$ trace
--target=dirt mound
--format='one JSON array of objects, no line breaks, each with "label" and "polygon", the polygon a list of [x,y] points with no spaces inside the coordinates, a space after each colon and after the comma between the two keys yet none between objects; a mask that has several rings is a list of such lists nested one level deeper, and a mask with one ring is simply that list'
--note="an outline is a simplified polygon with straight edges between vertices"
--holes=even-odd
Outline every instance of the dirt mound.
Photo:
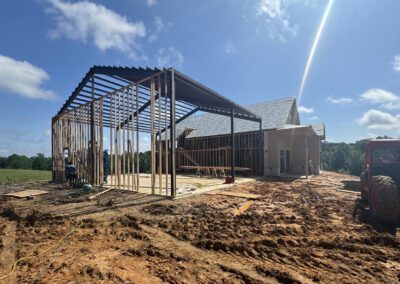
[{"label": "dirt mound", "polygon": [[25,224],[30,226],[34,226],[37,222],[40,222],[41,225],[46,222],[62,221],[61,220],[63,219],[61,217],[53,216],[47,213],[43,213],[34,209],[25,217]]},{"label": "dirt mound", "polygon": [[21,217],[15,212],[14,206],[10,203],[7,203],[1,207],[1,209],[0,216],[1,216],[10,220],[16,221],[20,220]]},{"label": "dirt mound", "polygon": [[235,278],[240,281],[246,284],[261,284],[265,282],[263,282],[255,279],[243,273],[242,271],[223,265],[219,264],[220,268],[225,272],[231,273],[235,275]]},{"label": "dirt mound", "polygon": [[124,226],[128,227],[133,228],[140,231],[142,229],[139,224],[138,221],[137,217],[134,217],[136,216],[125,214],[127,215],[121,216],[123,217],[118,218],[119,223],[123,226]]},{"label": "dirt mound", "polygon": [[269,269],[259,266],[256,267],[257,272],[261,274],[262,276],[271,277],[275,278],[279,283],[288,284],[298,284],[302,282],[300,281],[295,278],[290,274],[286,272],[275,270],[277,269]]},{"label": "dirt mound", "polygon": [[173,205],[157,204],[152,204],[148,206],[147,206],[142,209],[143,212],[153,215],[159,216],[168,215],[174,215],[176,214],[177,206]]}]

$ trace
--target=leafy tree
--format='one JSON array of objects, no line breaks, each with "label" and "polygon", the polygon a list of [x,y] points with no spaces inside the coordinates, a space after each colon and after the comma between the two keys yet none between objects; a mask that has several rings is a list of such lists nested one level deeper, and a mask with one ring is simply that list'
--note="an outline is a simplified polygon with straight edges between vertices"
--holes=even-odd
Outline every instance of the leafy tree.
[{"label": "leafy tree", "polygon": [[5,157],[0,157],[0,168],[6,168],[7,162],[7,158]]},{"label": "leafy tree", "polygon": [[31,159],[23,155],[20,156],[16,154],[12,154],[14,155],[9,156],[6,161],[6,166],[7,168],[18,169],[31,169],[32,162],[31,164]]},{"label": "leafy tree", "polygon": [[151,171],[151,151],[147,151],[143,153],[139,153],[139,168],[141,173],[147,173]]},{"label": "leafy tree", "polygon": [[[365,151],[369,139],[364,139],[354,142],[356,143],[336,143],[324,142],[322,145],[322,168],[326,170],[341,172],[349,174],[359,176],[363,168]],[[378,139],[390,139],[387,135],[375,138]]]},{"label": "leafy tree", "polygon": [[38,153],[37,155],[31,158],[32,162],[32,169],[37,170],[50,170],[51,168],[51,158],[46,158],[43,153]]}]

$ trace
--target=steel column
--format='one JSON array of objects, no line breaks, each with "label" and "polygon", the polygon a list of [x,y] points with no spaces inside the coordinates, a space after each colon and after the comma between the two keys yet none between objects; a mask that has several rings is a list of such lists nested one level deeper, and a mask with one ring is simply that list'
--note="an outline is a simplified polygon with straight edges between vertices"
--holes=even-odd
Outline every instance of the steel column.
[{"label": "steel column", "polygon": [[232,182],[235,182],[235,150],[234,131],[234,109],[232,106],[231,111],[231,172]]},{"label": "steel column", "polygon": [[90,154],[91,162],[90,160],[91,168],[91,174],[90,172],[91,178],[91,184],[95,184],[95,146],[96,148],[95,141],[95,127],[94,108],[94,99],[95,101],[94,94],[94,79],[92,76],[91,80],[92,94],[91,108],[90,106],[91,116],[91,129],[90,127],[91,133],[91,150]]},{"label": "steel column", "polygon": [[259,175],[263,175],[263,163],[264,159],[263,146],[264,148],[263,141],[262,123],[262,122],[260,119],[259,126],[259,171],[258,169]]},{"label": "steel column", "polygon": [[176,175],[175,146],[176,142],[175,123],[175,82],[174,69],[172,69],[171,72],[170,85],[171,83],[171,92],[170,113],[171,113],[170,120],[171,118],[170,126],[171,124],[170,132],[171,154],[171,163],[170,167],[171,171],[171,196],[174,197],[176,196]]}]

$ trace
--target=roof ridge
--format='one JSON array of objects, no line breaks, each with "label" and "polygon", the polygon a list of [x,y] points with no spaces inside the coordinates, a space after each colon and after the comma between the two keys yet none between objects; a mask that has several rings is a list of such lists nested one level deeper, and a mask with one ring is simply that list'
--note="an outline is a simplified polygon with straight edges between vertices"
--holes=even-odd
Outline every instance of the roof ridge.
[{"label": "roof ridge", "polygon": [[[255,106],[262,104],[276,103],[290,101],[294,101],[295,99],[294,95],[289,97],[283,98],[271,100],[272,101],[266,101],[253,104],[245,105],[244,106],[245,108]],[[212,113],[207,112],[200,114],[196,114],[189,117],[189,119],[193,117],[193,118],[197,117],[195,118],[203,117],[208,115],[212,115]]]},{"label": "roof ridge", "polygon": [[270,103],[275,103],[289,101],[293,101],[297,98],[294,96],[288,96],[290,97],[281,98],[265,101],[263,101],[256,103],[245,105],[245,107],[253,106],[261,104]]}]

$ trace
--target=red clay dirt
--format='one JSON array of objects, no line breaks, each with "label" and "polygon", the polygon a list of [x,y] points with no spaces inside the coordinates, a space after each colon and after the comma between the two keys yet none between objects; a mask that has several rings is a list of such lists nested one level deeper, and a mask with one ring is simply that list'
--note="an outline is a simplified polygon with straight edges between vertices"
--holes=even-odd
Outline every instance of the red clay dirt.
[{"label": "red clay dirt", "polygon": [[[34,185],[50,192],[30,200],[13,199],[1,197],[0,238],[0,277],[8,272],[16,259],[25,256],[37,255],[55,243],[77,225],[81,225],[61,246],[55,248],[34,261],[24,261],[4,283],[237,283],[395,283],[400,281],[400,236],[398,227],[385,227],[370,218],[367,210],[360,205],[357,178],[333,173],[325,173],[307,180],[273,179],[238,185],[228,191],[259,195],[257,199],[248,199],[242,197],[206,194],[174,200],[121,191],[105,193],[94,200],[87,200],[88,194],[48,184]],[[0,189],[0,193],[32,188],[31,184]]]}]

